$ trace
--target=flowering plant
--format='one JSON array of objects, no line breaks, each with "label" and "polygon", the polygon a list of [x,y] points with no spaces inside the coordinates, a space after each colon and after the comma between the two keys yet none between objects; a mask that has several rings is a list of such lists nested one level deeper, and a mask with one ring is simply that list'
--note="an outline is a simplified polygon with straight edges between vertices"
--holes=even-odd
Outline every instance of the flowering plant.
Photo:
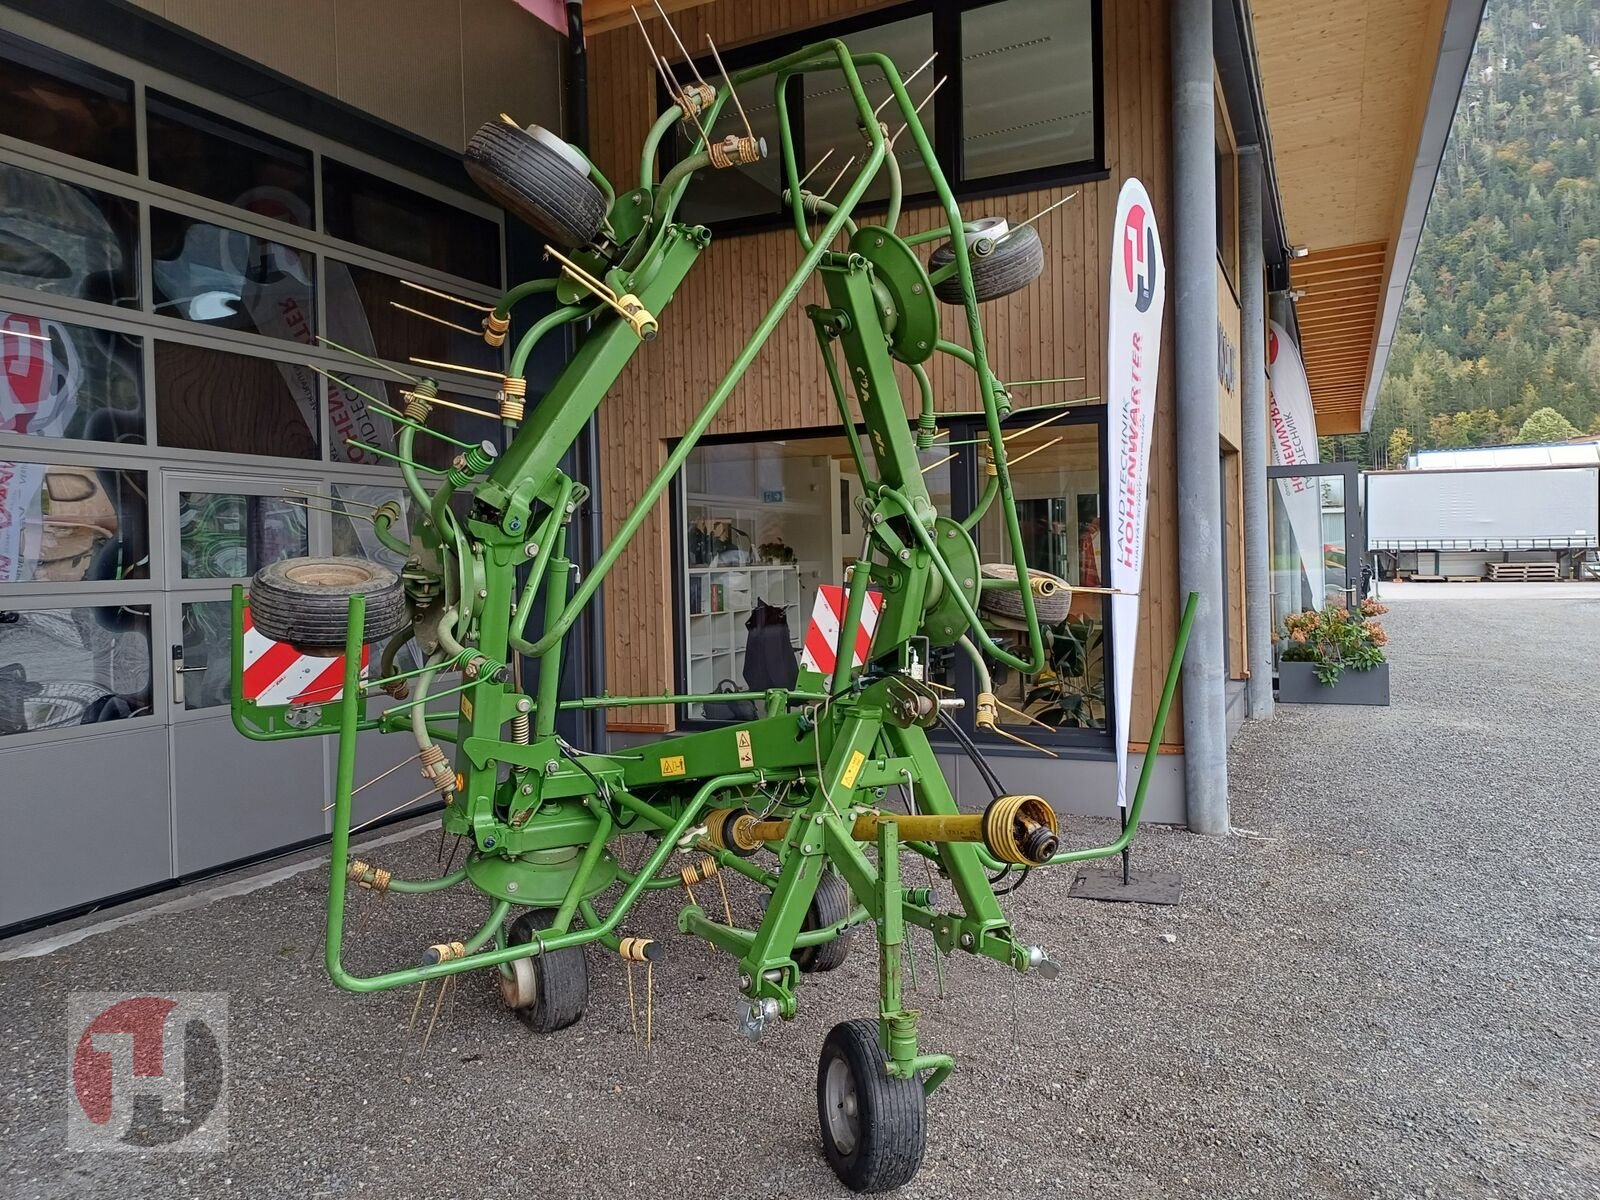
[{"label": "flowering plant", "polygon": [[1281,656],[1284,661],[1309,662],[1315,664],[1315,673],[1322,686],[1333,686],[1345,669],[1367,671],[1386,660],[1382,647],[1388,642],[1387,633],[1376,618],[1389,610],[1369,597],[1355,610],[1330,604],[1321,611],[1307,610],[1285,618],[1286,643]]}]

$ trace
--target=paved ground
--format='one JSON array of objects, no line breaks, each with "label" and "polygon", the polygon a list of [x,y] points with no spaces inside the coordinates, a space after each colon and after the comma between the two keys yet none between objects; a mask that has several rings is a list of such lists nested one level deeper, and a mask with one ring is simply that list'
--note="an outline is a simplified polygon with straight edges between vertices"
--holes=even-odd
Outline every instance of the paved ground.
[{"label": "paved ground", "polygon": [[[1141,838],[1138,862],[1183,873],[1185,902],[1175,910],[1071,902],[1065,873],[1035,878],[1011,906],[1023,934],[1065,954],[1068,968],[1054,985],[1007,975],[992,964],[957,960],[939,999],[925,942],[918,958],[927,1045],[956,1053],[959,1074],[932,1102],[928,1160],[905,1196],[1404,1197],[1600,1197],[1600,743],[1595,738],[1600,602],[1406,603],[1392,612],[1395,706],[1385,711],[1285,707],[1271,726],[1246,728],[1233,754],[1236,837],[1210,841],[1159,830]],[[733,966],[679,938],[655,975],[654,1046],[645,1050],[630,1032],[623,970],[596,955],[593,1006],[582,1024],[556,1037],[533,1037],[500,1011],[489,979],[464,985],[426,1051],[405,1028],[413,994],[341,995],[324,980],[319,960],[322,879],[316,871],[194,911],[160,915],[39,958],[0,962],[0,1195],[7,1197],[526,1197],[838,1196],[816,1144],[814,1056],[831,1022],[870,1011],[874,964],[864,953],[807,989],[801,1017],[752,1047],[732,1032]],[[73,1155],[63,1151],[65,994],[72,988],[225,990],[231,994],[231,1149],[224,1155]],[[397,900],[371,905],[355,966],[410,958],[418,945],[461,931],[475,911]],[[426,836],[382,851],[397,869],[432,864],[435,842]],[[643,931],[666,933],[673,905],[658,896]]]},{"label": "paved ground", "polygon": [[1492,600],[1498,602],[1516,601],[1581,600],[1600,601],[1600,581],[1580,580],[1564,580],[1551,582],[1438,582],[1382,581],[1377,585],[1383,603],[1401,603],[1469,600],[1478,601]]}]

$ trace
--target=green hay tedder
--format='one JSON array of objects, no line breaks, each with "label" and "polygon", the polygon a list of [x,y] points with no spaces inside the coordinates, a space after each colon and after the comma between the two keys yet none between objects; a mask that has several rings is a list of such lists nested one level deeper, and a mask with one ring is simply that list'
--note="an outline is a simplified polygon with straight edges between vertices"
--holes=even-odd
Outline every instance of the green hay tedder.
[{"label": "green hay tedder", "polygon": [[[731,870],[769,891],[759,928],[742,928],[688,903],[677,927],[738,959],[737,1026],[750,1038],[795,1014],[802,975],[839,965],[859,928],[875,934],[880,965],[876,1012],[835,1026],[822,1046],[816,1092],[823,1149],[839,1177],[855,1191],[889,1190],[911,1179],[924,1156],[926,1099],[952,1072],[953,1058],[918,1046],[918,1013],[904,1004],[900,976],[907,926],[926,929],[941,952],[987,956],[1019,972],[1056,973],[1046,950],[1018,942],[995,894],[998,875],[1118,853],[1133,835],[1189,627],[1183,624],[1125,834],[1110,846],[1063,850],[1056,812],[1044,798],[1000,791],[982,813],[959,812],[930,746],[928,730],[944,721],[983,767],[981,752],[947,716],[960,702],[924,678],[930,647],[960,646],[976,665],[979,729],[996,727],[990,663],[1033,674],[1045,665],[1040,619],[1061,620],[1071,590],[1065,582],[1027,569],[1001,430],[1011,399],[990,368],[978,305],[1029,284],[1045,267],[1035,229],[963,219],[894,62],[830,40],[710,83],[668,84],[675,101],[645,139],[640,187],[619,195],[578,150],[546,131],[500,120],[478,130],[466,152],[467,169],[489,194],[546,238],[561,275],[516,285],[482,318],[485,341],[503,345],[514,305],[553,293],[554,307],[517,343],[499,387],[507,448],[468,444],[428,488],[412,448],[444,400],[434,379],[414,378],[391,417],[414,516],[408,538],[396,503],[372,512],[376,534],[407,561],[399,573],[362,559],[290,559],[263,570],[250,585],[250,619],[264,636],[344,659],[342,694],[326,703],[268,707],[242,697],[244,592],[234,595],[233,718],[242,734],[260,740],[337,734],[326,966],[336,985],[359,993],[426,983],[471,970],[497,971],[505,1003],[536,1030],[555,1031],[582,1017],[592,946],[634,962],[656,959],[663,946],[629,932],[629,914],[644,893]],[[565,637],[809,279],[820,275],[827,303],[807,307],[861,480],[863,547],[848,579],[839,646],[853,645],[870,588],[882,601],[864,668],[842,651],[831,674],[802,671],[794,688],[743,694],[560,697]],[[791,277],[580,584],[568,553],[568,524],[589,490],[560,466],[620,373],[672,317],[671,298],[710,242],[708,230],[674,219],[696,172],[740,169],[768,150],[749,130],[711,139],[735,86],[774,85],[781,161],[800,257]],[[358,735],[367,729],[410,736],[448,833],[468,851],[438,878],[406,880],[348,855]],[[473,935],[417,949],[417,960],[377,975],[353,976],[341,963],[345,900],[351,886],[404,895],[466,888],[485,897],[488,916]],[[973,516],[959,522],[937,512],[922,477],[938,429],[925,361],[952,354],[971,372],[982,401],[985,488]],[[860,117],[859,167],[835,202],[805,188],[783,100],[799,75],[835,72]],[[706,702],[750,701],[757,717],[615,755],[578,750],[556,734],[560,711]],[[859,76],[870,67],[888,84],[886,104],[934,186],[946,224],[916,236],[899,235],[900,174],[889,133]],[[538,339],[569,324],[585,328],[572,359],[538,403],[526,404],[526,364]],[[987,510],[997,507],[1013,570],[984,570],[971,530]],[[696,149],[655,182],[658,148],[683,122]],[[875,225],[851,219],[878,176],[887,175],[888,208]],[[941,880],[937,891],[902,882],[902,854],[930,859]],[[651,850],[636,871],[623,867],[618,838],[644,832]],[[921,409],[908,419],[896,363],[918,381]],[[968,348],[940,336],[944,311],[965,319]],[[401,671],[396,655],[414,643],[424,665]],[[365,645],[383,646],[368,680],[360,670]],[[398,703],[369,715],[377,692]],[[925,264],[917,247],[940,242]]]}]

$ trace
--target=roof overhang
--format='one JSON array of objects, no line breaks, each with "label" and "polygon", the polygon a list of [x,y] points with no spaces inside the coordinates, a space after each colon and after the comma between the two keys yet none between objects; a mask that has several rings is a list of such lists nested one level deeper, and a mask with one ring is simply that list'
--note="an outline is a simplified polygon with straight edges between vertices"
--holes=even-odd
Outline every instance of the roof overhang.
[{"label": "roof overhang", "polygon": [[1358,432],[1369,425],[1432,192],[1482,16],[1485,0],[1249,0],[1278,186],[1288,240],[1308,252],[1289,261],[1297,321],[1320,434]]}]

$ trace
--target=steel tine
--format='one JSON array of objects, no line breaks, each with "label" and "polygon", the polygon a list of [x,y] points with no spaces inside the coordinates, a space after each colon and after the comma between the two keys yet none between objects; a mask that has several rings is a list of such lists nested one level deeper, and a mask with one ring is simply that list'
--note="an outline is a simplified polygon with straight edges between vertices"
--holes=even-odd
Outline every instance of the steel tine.
[{"label": "steel tine", "polygon": [[505,377],[501,372],[427,359],[416,356],[410,356],[409,361],[420,365],[455,371],[461,373],[487,377],[503,381]]},{"label": "steel tine", "polygon": [[834,148],[830,147],[826,151],[799,181],[799,187],[803,188],[804,185],[819,168],[831,157],[834,152]]},{"label": "steel tine", "polygon": [[1079,191],[1075,190],[1066,196],[1043,209],[1017,226],[1009,228],[1007,234],[1000,240],[1004,240],[1020,229],[1032,224],[1079,195]]},{"label": "steel tine", "polygon": [[408,374],[400,369],[389,365],[375,358],[341,345],[322,335],[317,335],[317,340],[330,347],[390,373],[399,375],[413,384],[420,382],[417,378]]},{"label": "steel tine", "polygon": [[401,311],[475,337],[482,337],[482,329],[473,329],[426,312],[422,310],[391,300],[390,305]]},{"label": "steel tine", "polygon": [[736,90],[721,59],[720,54],[709,33],[706,38],[707,43],[710,47],[718,69],[721,73],[746,129],[746,136],[753,140],[755,136],[749,119]]},{"label": "steel tine", "polygon": [[398,281],[404,286],[443,299],[447,300],[462,306],[486,313],[495,311],[494,306],[473,301],[407,280],[402,279]]},{"label": "steel tine", "polygon": [[[909,75],[905,76],[901,81],[902,88],[908,85],[930,65],[934,62],[939,52],[935,51]],[[882,111],[896,96],[891,88],[890,95],[883,100],[879,104],[873,111],[873,116],[878,117]]]}]

